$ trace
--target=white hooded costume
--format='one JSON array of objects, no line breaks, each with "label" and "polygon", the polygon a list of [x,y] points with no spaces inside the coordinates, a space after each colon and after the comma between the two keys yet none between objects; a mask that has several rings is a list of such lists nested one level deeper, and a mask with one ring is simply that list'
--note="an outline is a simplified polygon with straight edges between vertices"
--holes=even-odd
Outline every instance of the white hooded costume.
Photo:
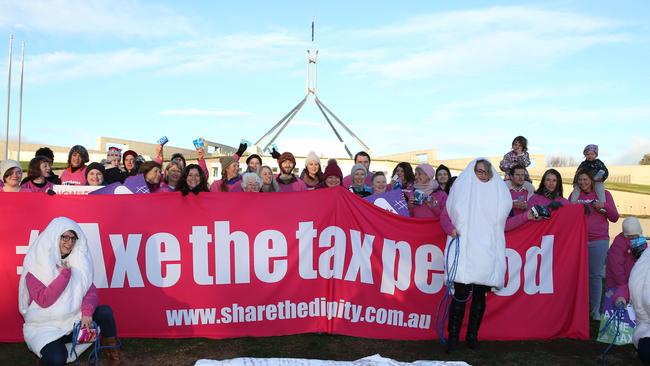
[{"label": "white hooded costume", "polygon": [[[500,177],[493,165],[492,170],[492,178],[487,182],[481,182],[474,171],[477,160],[485,158],[477,158],[470,163],[454,182],[446,203],[446,208],[450,218],[459,235],[459,250],[457,262],[457,269],[454,282],[466,284],[477,284],[500,288],[504,285],[506,269],[505,244],[505,236],[504,231],[507,218],[512,208],[512,197],[506,184]],[[455,257],[456,245],[451,245],[452,238],[448,237],[445,256],[449,250],[450,267]]]},{"label": "white hooded costume", "polygon": [[[82,316],[81,309],[82,301],[93,281],[93,265],[86,239],[79,225],[70,219],[63,217],[54,218],[29,248],[25,257],[22,272],[19,283],[19,310],[26,322],[23,327],[24,339],[29,349],[41,357],[40,351],[46,345],[72,332],[74,323],[80,321]],[[46,308],[42,308],[34,301],[30,301],[30,297],[26,282],[26,276],[29,272],[47,287],[59,274],[57,267],[62,261],[59,244],[61,235],[68,230],[74,231],[78,238],[71,252],[65,260],[71,268],[71,276],[68,284],[59,297],[52,305]],[[86,343],[76,347],[78,355],[82,353],[90,344]],[[68,354],[71,348],[71,344],[67,344]],[[74,357],[69,357],[68,362],[74,361]]]},{"label": "white hooded costume", "polygon": [[628,284],[630,293],[630,299],[636,315],[636,326],[633,337],[633,343],[638,349],[638,343],[640,339],[650,337],[650,250],[646,249],[637,261],[631,271]]}]

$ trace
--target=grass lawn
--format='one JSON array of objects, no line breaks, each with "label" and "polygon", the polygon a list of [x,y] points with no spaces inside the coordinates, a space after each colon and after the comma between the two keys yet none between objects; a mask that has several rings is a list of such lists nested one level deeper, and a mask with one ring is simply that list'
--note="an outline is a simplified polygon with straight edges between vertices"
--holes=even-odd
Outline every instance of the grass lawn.
[{"label": "grass lawn", "polygon": [[[481,351],[471,351],[462,343],[459,351],[450,356],[445,354],[442,346],[436,341],[398,341],[378,340],[319,334],[298,335],[258,338],[242,338],[219,340],[212,340],[200,338],[188,339],[123,339],[124,353],[129,365],[191,365],[200,358],[219,359],[226,359],[238,357],[285,357],[342,360],[354,360],[378,353],[384,356],[402,361],[429,360],[462,360],[474,365],[592,365],[599,364],[599,358],[606,346],[602,342],[561,339],[550,341],[511,341],[507,342],[487,341],[481,342]],[[0,360],[2,366],[15,365],[35,365],[36,357],[22,344],[6,344],[0,344]],[[607,357],[607,365],[635,365],[639,364],[633,345],[613,347]],[[592,339],[596,335],[598,322],[591,322]]]},{"label": "grass lawn", "polygon": [[621,191],[635,193],[646,194],[650,194],[650,185],[631,184],[619,183],[615,183],[605,182],[606,189],[611,190]]}]

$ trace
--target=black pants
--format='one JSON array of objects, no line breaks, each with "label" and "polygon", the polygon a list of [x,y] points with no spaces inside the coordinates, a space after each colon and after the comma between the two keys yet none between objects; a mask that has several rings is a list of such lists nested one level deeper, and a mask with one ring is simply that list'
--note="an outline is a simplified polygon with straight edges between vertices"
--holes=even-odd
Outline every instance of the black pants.
[{"label": "black pants", "polygon": [[[49,366],[65,365],[68,357],[68,353],[65,344],[72,342],[72,334],[68,334],[54,341],[49,343],[42,348],[40,352],[42,356],[41,361]],[[96,308],[93,314],[93,319],[100,328],[101,337],[116,337],[116,325],[112,309],[106,305],[101,305]]]},{"label": "black pants", "polygon": [[471,290],[472,302],[478,303],[485,304],[485,297],[490,288],[489,286],[473,284],[465,284],[454,282],[454,300],[456,301],[465,302],[469,301],[470,292]]},{"label": "black pants", "polygon": [[644,337],[646,338],[641,338],[638,343],[637,348],[640,360],[641,360],[644,365],[650,365],[650,337]]}]

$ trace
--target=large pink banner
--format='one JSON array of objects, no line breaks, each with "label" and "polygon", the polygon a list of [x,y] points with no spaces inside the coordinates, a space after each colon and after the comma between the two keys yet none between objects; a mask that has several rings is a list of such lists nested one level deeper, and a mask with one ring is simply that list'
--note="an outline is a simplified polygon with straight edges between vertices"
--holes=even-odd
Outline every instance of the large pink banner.
[{"label": "large pink banner", "polygon": [[[245,193],[208,193],[184,197],[177,193],[144,195],[50,196],[43,194],[0,193],[0,290],[0,341],[22,341],[22,319],[17,309],[17,285],[26,248],[55,216],[66,216],[80,223],[89,241],[95,265],[95,284],[99,289],[101,302],[113,306],[121,337],[199,337],[218,338],[279,335],[319,332],[365,337],[413,340],[435,338],[435,310],[444,292],[444,246],[446,238],[437,221],[406,218],[389,213],[341,189],[327,189],[308,192],[267,194]],[[549,221],[529,223],[507,234],[507,286],[487,298],[488,310],[481,329],[482,339],[546,339],[559,337],[588,338],[588,279],[585,222],[581,207],[568,206],[557,211]]]}]

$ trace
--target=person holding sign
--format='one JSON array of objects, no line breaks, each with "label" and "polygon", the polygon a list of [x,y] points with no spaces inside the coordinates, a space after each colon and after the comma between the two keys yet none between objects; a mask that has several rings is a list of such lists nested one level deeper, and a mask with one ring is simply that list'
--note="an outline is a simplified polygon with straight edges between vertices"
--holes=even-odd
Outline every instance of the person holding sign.
[{"label": "person holding sign", "polygon": [[[19,310],[25,321],[23,328],[23,335],[28,348],[40,358],[42,363],[49,365],[64,365],[75,360],[73,355],[69,357],[72,344],[73,328],[78,321],[90,336],[86,341],[93,342],[97,336],[96,329],[92,327],[93,322],[98,325],[102,344],[110,347],[105,349],[110,365],[119,365],[123,361],[118,345],[115,319],[111,308],[105,305],[98,306],[99,300],[97,291],[93,283],[93,261],[83,232],[77,223],[65,217],[54,218],[30,246],[25,257],[19,283]],[[78,355],[92,344],[91,343],[82,343],[75,346]]]},{"label": "person holding sign", "polygon": [[486,307],[486,295],[492,287],[499,288],[504,286],[506,270],[505,237],[504,231],[507,219],[512,206],[511,196],[507,185],[499,176],[496,170],[487,159],[479,158],[472,161],[456,180],[450,191],[440,222],[443,229],[449,236],[445,250],[445,257],[449,258],[449,268],[446,269],[448,282],[453,282],[453,298],[449,307],[449,311],[447,353],[453,352],[457,347],[461,328],[465,312],[466,302],[471,301],[466,340],[469,347],[473,349],[479,349],[478,332]]}]

